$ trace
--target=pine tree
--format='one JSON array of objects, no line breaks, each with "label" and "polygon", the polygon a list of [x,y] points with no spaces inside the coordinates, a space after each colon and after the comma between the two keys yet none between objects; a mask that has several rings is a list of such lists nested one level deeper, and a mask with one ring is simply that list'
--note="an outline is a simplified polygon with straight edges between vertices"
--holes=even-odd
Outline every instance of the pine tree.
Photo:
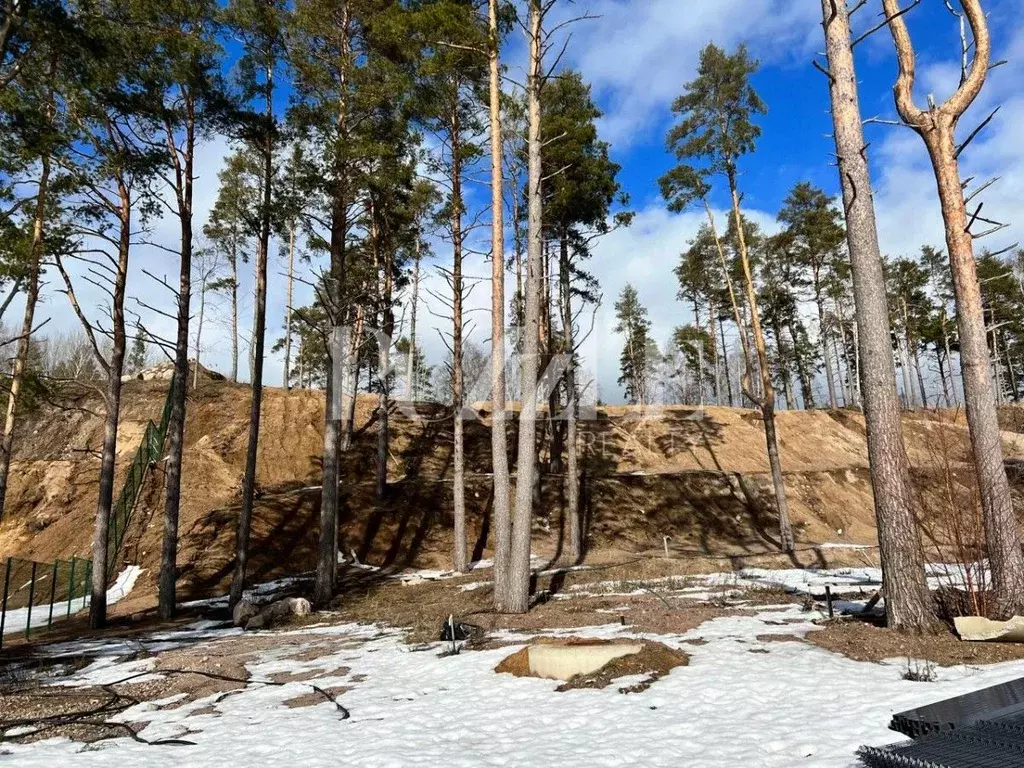
[{"label": "pine tree", "polygon": [[[409,69],[420,49],[406,8],[387,0],[303,0],[296,4],[290,32],[290,63],[295,74],[295,94],[288,118],[293,129],[320,151],[309,152],[307,177],[319,179],[317,190],[326,237],[313,246],[327,253],[329,264],[319,303],[328,359],[322,368],[327,402],[324,425],[322,498],[314,602],[324,606],[333,595],[337,569],[337,537],[341,454],[351,446],[361,348],[367,316],[376,317],[379,274],[375,271],[373,242],[358,242],[360,231],[366,231],[374,217],[367,214],[367,190],[380,158],[394,152],[380,136],[381,119],[394,115],[410,93]],[[302,337],[303,356],[319,346],[315,339]]]},{"label": "pine tree", "polygon": [[[59,22],[38,11],[47,8],[19,3],[6,7],[0,39],[0,218],[0,283],[8,294],[2,305],[5,311],[18,293],[24,293],[24,308],[9,380],[6,384],[4,428],[0,441],[0,520],[3,519],[19,404],[28,371],[45,260],[59,239],[53,236],[57,207],[51,189],[59,154],[67,154],[70,128],[66,123],[66,107],[60,97],[61,84],[68,85],[62,67],[73,68],[77,55],[86,56],[78,43],[63,32],[66,20],[61,12]],[[34,196],[25,195],[25,188],[34,189]]]},{"label": "pine tree", "polygon": [[620,359],[620,376],[617,382],[623,386],[628,400],[632,403],[643,406],[650,402],[649,386],[650,382],[649,335],[650,323],[647,317],[647,309],[640,303],[638,294],[634,286],[627,284],[623,289],[615,305],[617,324],[614,330],[624,337],[624,344]]},{"label": "pine tree", "polygon": [[257,242],[255,264],[256,279],[252,342],[250,346],[252,395],[250,404],[249,431],[239,519],[237,530],[235,564],[229,603],[232,608],[241,600],[245,584],[250,531],[256,480],[256,466],[262,400],[266,317],[267,272],[273,215],[273,189],[279,128],[274,106],[276,76],[284,54],[284,4],[278,0],[234,0],[227,8],[227,21],[232,30],[242,40],[243,54],[238,65],[237,80],[244,101],[253,106],[254,111],[241,116],[240,131],[243,140],[253,152],[257,163],[258,194],[255,205],[256,235]]},{"label": "pine tree", "polygon": [[141,326],[137,324],[135,330],[130,350],[126,358],[125,367],[125,373],[129,375],[137,374],[145,368],[147,364],[148,352],[145,333]]},{"label": "pine tree", "polygon": [[229,274],[211,283],[208,290],[229,293],[231,310],[231,370],[229,375],[230,381],[238,381],[239,343],[239,265],[250,262],[252,243],[259,229],[254,202],[257,198],[258,162],[254,154],[246,148],[241,148],[228,156],[224,169],[217,174],[220,185],[217,198],[203,232],[213,248],[219,251],[228,267]]},{"label": "pine tree", "polygon": [[[751,265],[743,226],[738,185],[738,160],[753,150],[761,131],[751,118],[766,112],[765,106],[749,82],[757,67],[743,46],[731,55],[711,43],[701,53],[697,78],[686,85],[684,92],[673,104],[673,111],[680,120],[668,133],[668,146],[681,163],[662,178],[662,190],[673,210],[683,210],[697,200],[703,200],[709,214],[711,210],[707,202],[712,177],[724,174],[729,189],[737,249],[744,282],[747,307],[760,375],[760,392],[754,392],[750,376],[755,362],[749,352],[745,355],[747,371],[744,377],[744,394],[759,407],[762,415],[779,519],[781,549],[791,551],[794,545],[775,429],[774,413],[776,401],[764,335],[761,326]],[[738,325],[742,325],[738,303],[733,300]],[[746,350],[746,334],[741,330],[741,340]]]},{"label": "pine tree", "polygon": [[433,155],[432,164],[434,171],[444,177],[449,194],[441,213],[444,228],[452,246],[452,269],[444,276],[451,291],[453,393],[453,463],[454,542],[453,569],[462,572],[468,570],[466,523],[464,435],[464,379],[462,370],[464,330],[463,308],[465,300],[463,261],[465,249],[467,200],[464,188],[467,174],[482,156],[482,149],[474,140],[483,130],[479,95],[488,77],[488,60],[484,55],[490,40],[489,27],[477,13],[473,3],[465,0],[439,0],[426,7],[422,21],[443,43],[432,50],[423,65],[423,120],[430,131],[440,139],[441,151]]},{"label": "pine tree", "polygon": [[613,219],[610,214],[613,204],[626,202],[616,178],[620,167],[609,159],[609,144],[599,141],[596,124],[602,114],[593,101],[590,89],[578,72],[566,71],[546,87],[543,94],[542,134],[554,138],[542,148],[542,166],[553,174],[543,191],[545,224],[548,240],[558,244],[558,310],[561,326],[561,338],[551,346],[567,358],[563,381],[566,398],[565,419],[555,422],[555,407],[548,413],[552,420],[552,460],[560,459],[562,432],[558,427],[565,424],[566,461],[565,476],[566,516],[568,520],[568,559],[575,563],[583,555],[582,524],[579,515],[579,482],[577,428],[579,406],[576,370],[577,342],[577,312],[574,308],[574,299],[596,304],[597,298],[592,277],[583,270],[582,262],[589,258],[592,243],[615,227],[629,225],[631,214],[619,211]]},{"label": "pine tree", "polygon": [[796,184],[787,197],[778,218],[789,236],[787,253],[809,273],[809,283],[818,318],[819,353],[823,362],[830,407],[834,409],[838,407],[836,388],[838,361],[833,361],[829,348],[830,336],[826,319],[826,287],[842,257],[841,251],[846,234],[840,218],[841,214],[823,191],[806,182]]},{"label": "pine tree", "polygon": [[[76,236],[95,238],[103,244],[100,255],[93,248],[76,254],[79,259],[97,259],[96,273],[102,274],[110,295],[109,316],[97,322],[79,301],[62,253],[55,259],[67,297],[86,334],[105,378],[104,401],[106,410],[92,556],[90,626],[101,629],[106,623],[107,576],[110,569],[108,546],[114,489],[118,426],[127,342],[125,302],[129,260],[139,229],[137,219],[144,225],[158,210],[152,190],[153,177],[166,156],[138,138],[147,135],[160,111],[148,78],[154,76],[156,42],[138,7],[107,7],[104,14],[84,17],[90,39],[98,44],[97,50],[119,50],[118,67],[102,57],[77,58],[78,74],[65,97],[75,100],[77,132],[73,160],[61,158],[61,163],[75,189],[74,206],[70,216]],[[109,355],[104,352],[97,338],[100,331],[109,333]]]},{"label": "pine tree", "polygon": [[544,60],[545,43],[544,24],[546,13],[556,6],[555,1],[529,0],[529,16],[526,26],[529,51],[526,92],[527,110],[527,172],[526,199],[527,217],[525,278],[523,285],[523,316],[521,328],[521,360],[519,385],[522,404],[519,420],[516,493],[512,524],[511,553],[505,607],[509,612],[524,613],[529,609],[530,565],[534,485],[537,474],[536,435],[541,313],[541,278],[543,249],[542,90],[545,79]]},{"label": "pine tree", "polygon": [[159,612],[162,618],[171,619],[175,613],[176,593],[178,524],[184,441],[184,429],[189,370],[189,332],[191,305],[194,224],[193,217],[195,164],[197,144],[212,133],[215,123],[221,123],[228,106],[219,77],[219,59],[223,52],[216,40],[218,6],[209,0],[181,5],[156,2],[144,6],[148,22],[158,35],[156,49],[162,54],[151,61],[158,70],[149,87],[154,96],[159,93],[159,112],[150,141],[154,149],[163,148],[168,153],[163,177],[168,180],[174,197],[173,211],[179,224],[179,275],[177,291],[176,331],[171,403],[167,435],[167,457],[164,468],[165,477],[164,533],[159,581]]},{"label": "pine tree", "polygon": [[919,359],[919,340],[923,335],[934,310],[930,297],[925,293],[929,275],[922,266],[914,260],[904,258],[890,261],[885,264],[889,296],[890,320],[893,331],[897,358],[903,375],[904,397],[908,408],[913,409],[919,403],[927,407],[928,398]]},{"label": "pine tree", "polygon": [[828,80],[840,181],[843,197],[858,330],[858,366],[861,376],[868,449],[888,622],[890,628],[919,632],[927,630],[934,618],[923,565],[924,559],[914,506],[916,495],[903,436],[891,349],[891,340],[882,261],[871,189],[871,180],[854,63],[849,10],[844,0],[822,0],[823,23],[828,61]]}]

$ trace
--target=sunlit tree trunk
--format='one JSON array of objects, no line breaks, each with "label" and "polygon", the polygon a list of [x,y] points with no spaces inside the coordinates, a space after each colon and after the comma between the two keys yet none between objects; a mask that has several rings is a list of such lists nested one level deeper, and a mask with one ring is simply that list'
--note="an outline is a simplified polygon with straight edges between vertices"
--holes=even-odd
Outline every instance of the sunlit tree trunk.
[{"label": "sunlit tree trunk", "polygon": [[[898,0],[882,0],[899,62],[899,74],[894,90],[897,108],[903,120],[917,131],[926,145],[937,183],[956,300],[965,406],[983,513],[986,540],[998,613],[1004,616],[1024,612],[1024,555],[1020,528],[1014,512],[1005,467],[988,354],[981,293],[974,256],[973,238],[958,161],[963,148],[957,145],[955,131],[960,118],[980,94],[990,69],[991,41],[987,19],[979,0],[961,0],[963,12],[973,37],[973,43],[964,45],[964,65],[960,87],[946,102],[921,110],[914,102],[916,68],[915,53],[905,19],[900,14]],[[972,49],[974,57],[969,69],[965,60]]]},{"label": "sunlit tree trunk", "polygon": [[45,249],[45,229],[47,200],[52,161],[45,155],[41,160],[35,207],[33,215],[33,232],[27,278],[25,282],[25,303],[23,319],[10,379],[3,435],[0,441],[0,520],[3,519],[14,440],[18,401],[20,397],[31,348],[31,338],[34,331],[34,319],[39,297],[40,281],[40,269]]},{"label": "sunlit tree trunk", "polygon": [[891,333],[885,282],[870,183],[847,8],[843,0],[821,0],[829,69],[831,104],[854,287],[859,370],[867,433],[868,449],[888,622],[892,629],[923,632],[933,621],[930,597],[925,578],[920,534],[914,512],[914,494],[904,442],[891,346]]},{"label": "sunlit tree trunk", "polygon": [[489,29],[489,117],[491,145],[492,238],[491,371],[491,437],[493,484],[494,571],[495,577],[494,599],[496,609],[501,611],[506,609],[510,561],[511,533],[511,492],[508,456],[505,361],[504,218],[503,164],[501,112],[501,91],[499,55],[498,0],[488,0]]},{"label": "sunlit tree trunk", "polygon": [[515,512],[513,517],[512,542],[506,611],[525,613],[529,606],[530,565],[534,479],[537,471],[536,460],[537,387],[538,380],[543,223],[542,217],[541,116],[540,94],[542,81],[542,0],[529,0],[529,68],[527,92],[528,104],[528,229],[525,286],[525,306],[520,373],[522,406],[519,425]]},{"label": "sunlit tree trunk", "polygon": [[183,146],[180,153],[176,147],[173,128],[169,124],[166,129],[175,175],[175,187],[180,227],[180,259],[177,316],[177,331],[172,390],[173,394],[167,436],[167,457],[164,468],[165,488],[164,526],[159,584],[158,610],[161,618],[170,619],[175,615],[176,599],[178,533],[186,408],[189,372],[188,354],[191,293],[191,268],[193,256],[193,186],[195,146],[195,97],[189,90],[185,97],[186,116]]}]

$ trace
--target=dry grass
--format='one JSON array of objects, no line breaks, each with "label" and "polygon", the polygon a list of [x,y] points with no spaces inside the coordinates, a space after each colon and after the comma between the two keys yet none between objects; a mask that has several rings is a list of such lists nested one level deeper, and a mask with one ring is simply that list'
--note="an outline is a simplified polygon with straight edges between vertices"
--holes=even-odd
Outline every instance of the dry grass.
[{"label": "dry grass", "polygon": [[991,664],[1024,659],[1024,644],[996,643],[975,643],[962,641],[949,632],[918,636],[904,634],[856,621],[830,623],[824,630],[811,632],[806,635],[806,641],[821,648],[841,654],[857,661],[876,662],[896,658],[909,658],[925,660],[943,666]]}]

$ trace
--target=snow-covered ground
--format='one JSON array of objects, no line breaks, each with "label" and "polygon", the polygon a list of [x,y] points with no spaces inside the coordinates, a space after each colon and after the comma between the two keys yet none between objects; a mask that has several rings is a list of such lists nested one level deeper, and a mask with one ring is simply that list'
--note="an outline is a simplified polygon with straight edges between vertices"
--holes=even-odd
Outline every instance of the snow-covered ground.
[{"label": "snow-covered ground", "polygon": [[[821,615],[794,605],[767,606],[758,613],[714,619],[683,635],[648,635],[617,625],[548,632],[618,639],[645,637],[685,650],[692,659],[642,693],[620,694],[617,689],[555,691],[557,682],[495,674],[494,666],[520,646],[441,657],[442,645],[409,647],[399,631],[348,624],[258,634],[282,639],[246,666],[255,682],[280,673],[314,673],[310,679],[275,688],[251,682],[242,693],[217,701],[215,695],[172,709],[158,709],[155,702],[141,704],[118,715],[120,721],[146,725],[138,735],[147,740],[183,738],[195,746],[148,746],[122,737],[86,747],[60,738],[29,745],[4,744],[0,749],[3,766],[105,766],[113,764],[213,768],[267,764],[290,766],[444,767],[587,768],[628,765],[717,768],[813,766],[847,768],[856,765],[854,752],[861,744],[886,744],[900,738],[886,728],[892,713],[1023,676],[1024,661],[992,666],[937,669],[935,683],[905,681],[906,658],[878,664],[856,662],[805,643],[758,640],[761,635],[802,635],[818,629],[811,621]],[[152,668],[152,657],[119,664],[117,641],[90,641],[77,649],[98,659],[60,684],[84,685],[110,682]],[[202,622],[186,630],[153,635],[146,643],[147,651],[186,646],[201,654],[203,646],[241,633]],[[348,687],[337,699],[352,715],[346,720],[330,701],[296,709],[284,703],[310,692],[309,684]],[[302,653],[313,646],[326,646],[325,655]],[[505,633],[505,639],[522,644],[523,634]],[[61,652],[76,651],[75,644],[62,644]]]},{"label": "snow-covered ground", "polygon": [[[47,603],[42,605],[33,605],[30,612],[28,607],[9,610],[5,614],[3,630],[4,635],[24,632],[27,622],[31,619],[33,633],[37,628],[44,629],[50,617],[51,605]],[[107,590],[107,601],[108,605],[118,602],[131,591],[142,570],[139,566],[131,565],[122,570],[113,584]],[[56,622],[65,618],[70,614],[67,600],[53,604],[53,621]],[[86,609],[90,602],[90,595],[71,600],[70,615]]]}]

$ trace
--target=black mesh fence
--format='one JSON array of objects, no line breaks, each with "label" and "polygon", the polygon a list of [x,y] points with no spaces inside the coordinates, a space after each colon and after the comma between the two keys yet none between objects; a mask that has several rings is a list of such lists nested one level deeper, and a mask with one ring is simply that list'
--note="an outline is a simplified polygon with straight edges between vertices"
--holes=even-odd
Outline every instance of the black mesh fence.
[{"label": "black mesh fence", "polygon": [[28,639],[32,634],[50,629],[56,622],[87,607],[92,565],[90,560],[75,558],[44,563],[13,557],[0,561],[0,648],[5,636],[21,633]]}]

